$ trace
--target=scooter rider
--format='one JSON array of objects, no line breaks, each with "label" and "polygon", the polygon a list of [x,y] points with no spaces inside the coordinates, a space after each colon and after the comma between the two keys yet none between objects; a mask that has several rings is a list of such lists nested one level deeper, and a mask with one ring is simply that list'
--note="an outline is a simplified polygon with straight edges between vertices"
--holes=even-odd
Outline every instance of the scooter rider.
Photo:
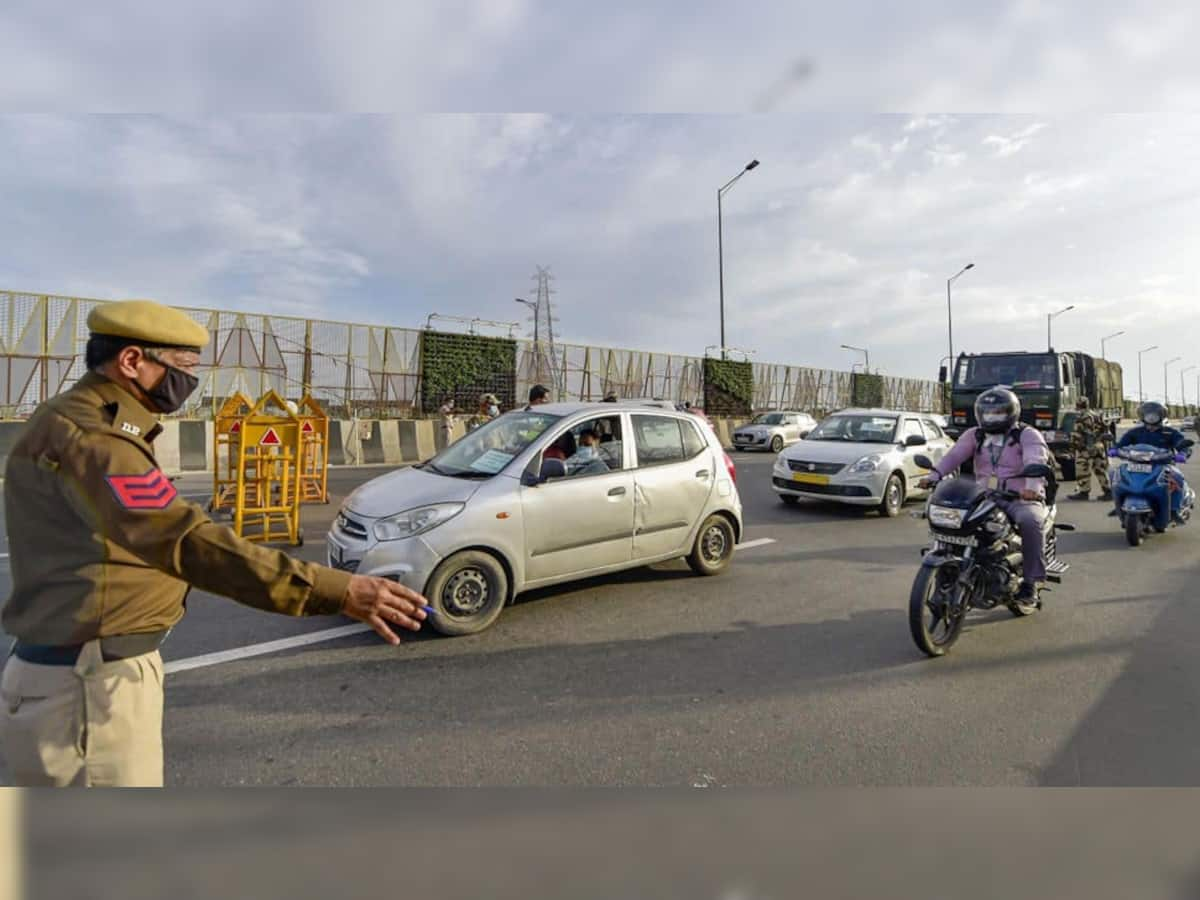
[{"label": "scooter rider", "polygon": [[980,427],[964,432],[955,445],[920,483],[926,489],[973,458],[975,479],[993,489],[1016,490],[1017,486],[1009,481],[1023,481],[1018,500],[997,502],[1017,525],[1022,540],[1023,578],[1017,600],[1024,602],[1037,602],[1038,586],[1045,578],[1045,488],[1043,479],[1015,479],[1026,466],[1033,464],[1049,464],[1049,451],[1043,436],[1035,429],[1020,423],[1020,401],[1012,391],[1002,387],[995,387],[980,394],[975,403],[975,415]]},{"label": "scooter rider", "polygon": [[[1136,445],[1147,445],[1176,452],[1188,452],[1184,445],[1188,440],[1181,432],[1164,424],[1168,412],[1163,405],[1154,401],[1141,403],[1138,410],[1138,417],[1141,424],[1131,429],[1122,436],[1116,446],[1120,448]],[[1176,522],[1180,521],[1179,512],[1186,489],[1186,482],[1181,471],[1173,466],[1169,466],[1168,471],[1174,483],[1173,488],[1170,492],[1172,517]]]}]

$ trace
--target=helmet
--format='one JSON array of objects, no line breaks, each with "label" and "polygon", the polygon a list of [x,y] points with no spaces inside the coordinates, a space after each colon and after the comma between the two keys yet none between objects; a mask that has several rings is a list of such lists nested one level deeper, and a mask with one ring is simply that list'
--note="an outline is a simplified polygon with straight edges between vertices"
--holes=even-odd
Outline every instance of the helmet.
[{"label": "helmet", "polygon": [[1161,427],[1166,418],[1167,412],[1163,405],[1154,401],[1148,401],[1141,404],[1138,409],[1138,417],[1143,424],[1151,428],[1156,428]]},{"label": "helmet", "polygon": [[975,417],[981,428],[988,434],[1003,434],[1015,427],[1021,412],[1020,401],[1012,391],[1002,387],[995,387],[980,394],[975,403]]},{"label": "helmet", "polygon": [[1085,397],[1081,397],[1077,400],[1076,407],[1079,410],[1085,410],[1089,408],[1089,400]]}]

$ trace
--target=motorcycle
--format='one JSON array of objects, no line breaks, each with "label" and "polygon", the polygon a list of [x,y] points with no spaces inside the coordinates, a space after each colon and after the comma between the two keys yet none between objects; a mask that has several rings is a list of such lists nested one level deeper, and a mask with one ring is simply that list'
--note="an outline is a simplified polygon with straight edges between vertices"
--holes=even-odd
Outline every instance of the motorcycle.
[{"label": "motorcycle", "polygon": [[[1030,616],[1042,607],[1040,601],[1031,603],[1016,600],[1022,578],[1022,555],[1020,534],[1014,522],[999,505],[998,501],[1019,499],[1018,492],[986,488],[968,476],[942,479],[927,500],[924,511],[913,515],[929,522],[932,546],[922,549],[922,564],[914,580],[909,600],[909,621],[912,638],[920,650],[931,657],[943,656],[959,637],[967,614],[971,609],[990,610],[1003,603],[1017,617]],[[1056,522],[1056,499],[1058,483],[1052,466],[1031,463],[1017,477],[1046,479],[1045,557],[1048,582],[1059,583],[1070,566],[1057,556],[1057,531],[1075,531],[1074,525]],[[923,469],[934,468],[927,456],[919,455],[913,459]]]},{"label": "motorcycle", "polygon": [[1183,452],[1142,444],[1110,449],[1108,456],[1123,461],[1109,474],[1115,506],[1112,515],[1118,517],[1130,546],[1141,546],[1145,536],[1153,531],[1163,534],[1171,524],[1186,524],[1190,519],[1195,499],[1194,491],[1185,482],[1181,488],[1184,492],[1179,509],[1179,521],[1173,522],[1171,514],[1171,494],[1177,489],[1170,477],[1168,466],[1172,463],[1181,463],[1189,459],[1194,442],[1189,440],[1183,443]]}]

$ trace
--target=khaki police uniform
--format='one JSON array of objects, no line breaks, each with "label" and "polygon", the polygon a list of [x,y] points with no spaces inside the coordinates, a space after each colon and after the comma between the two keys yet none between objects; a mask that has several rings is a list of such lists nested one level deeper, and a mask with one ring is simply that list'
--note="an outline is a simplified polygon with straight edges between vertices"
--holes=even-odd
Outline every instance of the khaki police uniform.
[{"label": "khaki police uniform", "polygon": [[[156,464],[152,442],[162,430],[155,416],[121,386],[91,372],[68,391],[38,406],[9,455],[5,474],[4,497],[13,587],[0,619],[5,631],[17,639],[0,679],[0,751],[11,777],[21,785],[158,786],[163,782],[162,730],[163,668],[158,646],[183,615],[188,588],[195,587],[268,611],[294,615],[333,614],[341,611],[351,576],[245,541],[182,498]],[[138,302],[99,306],[88,319],[91,331],[163,346],[200,347],[207,343],[207,331],[178,310]]]}]

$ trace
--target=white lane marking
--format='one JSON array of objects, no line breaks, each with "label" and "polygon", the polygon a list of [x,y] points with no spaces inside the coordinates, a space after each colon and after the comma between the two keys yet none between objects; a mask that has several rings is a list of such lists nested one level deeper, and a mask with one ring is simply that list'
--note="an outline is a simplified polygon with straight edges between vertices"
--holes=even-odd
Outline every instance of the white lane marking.
[{"label": "white lane marking", "polygon": [[741,550],[746,550],[775,543],[776,543],[776,539],[766,538],[762,538],[754,540],[748,541],[736,545],[736,549]]},{"label": "white lane marking", "polygon": [[266,642],[164,663],[164,670],[167,674],[205,667],[322,642],[373,630],[367,624],[353,624],[273,641]]},{"label": "white lane marking", "polygon": [[[164,671],[168,674],[206,667],[337,639],[355,634],[372,631],[371,627],[365,624],[353,624],[291,637],[164,663]],[[736,545],[741,551],[775,543],[776,539],[762,538]]]}]

